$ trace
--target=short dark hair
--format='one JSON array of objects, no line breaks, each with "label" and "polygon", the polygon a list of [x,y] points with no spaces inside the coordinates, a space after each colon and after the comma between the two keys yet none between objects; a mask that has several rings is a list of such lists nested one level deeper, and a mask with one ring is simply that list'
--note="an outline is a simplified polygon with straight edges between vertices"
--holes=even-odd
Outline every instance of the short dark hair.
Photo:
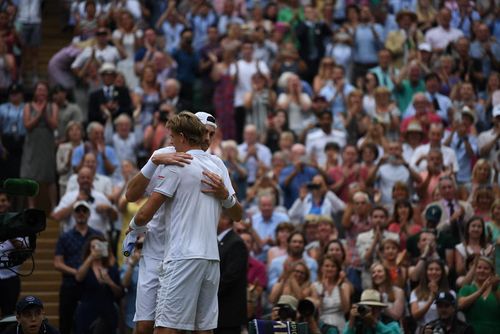
[{"label": "short dark hair", "polygon": [[439,82],[441,82],[441,80],[437,74],[433,72],[432,72],[430,73],[429,73],[425,75],[424,80],[425,82],[435,79]]},{"label": "short dark hair", "polygon": [[389,218],[389,213],[387,209],[384,207],[380,205],[377,205],[372,208],[370,212],[370,216],[372,216],[375,211],[380,211],[384,212],[384,213],[387,219],[388,216]]}]

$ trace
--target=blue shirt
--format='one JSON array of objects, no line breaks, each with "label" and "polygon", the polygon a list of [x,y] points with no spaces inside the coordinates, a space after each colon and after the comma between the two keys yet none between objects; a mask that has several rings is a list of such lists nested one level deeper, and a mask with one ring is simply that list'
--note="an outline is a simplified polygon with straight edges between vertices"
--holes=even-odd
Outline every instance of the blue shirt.
[{"label": "blue shirt", "polygon": [[[466,183],[471,181],[472,169],[472,157],[468,156],[466,152],[465,145],[462,139],[461,140],[456,132],[453,135],[452,140],[450,146],[455,152],[457,159],[459,167],[456,177],[458,182],[462,183]],[[477,142],[477,138],[474,136],[468,135],[468,140],[471,146],[474,153],[477,154],[478,150]]]},{"label": "blue shirt", "polygon": [[[372,24],[360,24],[356,29],[354,35],[354,62],[359,63],[365,64],[369,64],[378,63],[378,52],[383,46],[384,38],[384,30],[382,26],[378,24],[370,25]],[[372,30],[373,29],[378,36],[378,40]]]},{"label": "blue shirt", "polygon": [[[73,150],[72,159],[72,167],[74,168],[78,166],[83,158],[85,154],[85,146],[86,145],[82,144]],[[115,151],[111,146],[105,146],[105,152],[107,159],[115,168],[115,169],[119,167],[119,162]],[[97,164],[96,173],[104,175],[110,175],[105,171],[104,159],[102,153],[97,153]]]},{"label": "blue shirt", "polygon": [[328,101],[331,103],[331,109],[334,116],[334,123],[336,120],[335,116],[345,111],[346,107],[344,100],[347,98],[348,94],[354,90],[354,87],[350,84],[346,82],[343,89],[343,96],[337,93],[336,87],[330,82],[325,86],[321,89],[319,95],[324,97]]},{"label": "blue shirt", "polygon": [[254,229],[257,233],[261,239],[265,239],[269,237],[275,240],[275,233],[277,225],[283,222],[288,222],[290,218],[286,214],[274,211],[272,215],[269,220],[265,220],[260,212],[253,215],[252,218],[252,224]]},{"label": "blue shirt", "polygon": [[18,106],[13,105],[13,104],[9,102],[0,105],[0,129],[3,135],[21,136],[21,137],[26,135],[26,130],[24,126],[23,119],[23,115],[24,103],[22,103]]},{"label": "blue shirt", "polygon": [[[480,42],[476,40],[476,41],[472,42],[470,48],[470,56],[475,59],[479,59],[482,64],[482,70],[483,74],[487,77],[489,76],[493,69],[491,59]],[[500,43],[495,40],[490,41],[491,47],[491,53],[494,58],[498,61],[500,61]]]},{"label": "blue shirt", "polygon": [[284,206],[288,209],[293,205],[294,201],[298,198],[299,194],[300,187],[306,183],[311,182],[314,176],[318,174],[318,171],[314,168],[309,166],[305,166],[302,171],[297,173],[296,175],[286,187],[284,183],[288,176],[294,172],[295,167],[293,164],[282,169],[279,178],[279,183],[284,192]]},{"label": "blue shirt", "polygon": [[195,81],[199,63],[199,57],[198,53],[194,51],[189,53],[181,49],[176,49],[172,55],[178,65],[177,70],[177,78],[181,83],[186,84],[191,84]]},{"label": "blue shirt", "polygon": [[207,29],[211,26],[215,25],[217,22],[217,17],[214,11],[210,11],[206,17],[203,17],[199,15],[192,16],[192,14],[188,12],[187,19],[190,23],[191,27],[193,30],[193,46],[198,52],[207,42]]},{"label": "blue shirt", "polygon": [[[268,282],[268,291],[271,291],[273,286],[278,282],[278,280],[282,273],[284,268],[284,264],[288,257],[288,255],[283,255],[272,260],[272,261],[269,267]],[[309,282],[315,282],[317,278],[318,266],[317,261],[310,257],[304,252],[302,259],[306,264],[310,272],[310,277]]]},{"label": "blue shirt", "polygon": [[[87,234],[83,235],[74,228],[66,232],[60,236],[57,242],[55,252],[55,256],[63,256],[64,264],[75,269],[79,268],[83,261],[83,257],[82,250],[87,241],[93,236],[97,235],[102,236],[102,233],[88,226]],[[74,276],[63,274],[63,285],[76,285],[77,283]]]},{"label": "blue shirt", "polygon": [[476,11],[472,11],[472,12],[469,16],[465,16],[463,19],[461,16],[459,10],[455,10],[452,12],[452,16],[450,24],[451,27],[458,29],[462,31],[465,37],[469,38],[470,40],[471,36],[472,23],[481,19],[480,14]]}]

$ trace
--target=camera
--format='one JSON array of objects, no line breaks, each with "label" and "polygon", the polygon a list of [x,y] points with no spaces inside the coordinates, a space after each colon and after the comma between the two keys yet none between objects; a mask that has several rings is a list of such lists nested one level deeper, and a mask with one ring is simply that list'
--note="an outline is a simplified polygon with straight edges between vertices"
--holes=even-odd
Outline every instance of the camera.
[{"label": "camera", "polygon": [[364,305],[358,305],[357,308],[358,314],[359,312],[360,317],[365,317],[371,310],[372,309],[368,306]]},{"label": "camera", "polygon": [[100,242],[96,242],[96,248],[99,252],[102,258],[103,257],[108,257],[108,242],[104,241],[98,241]]},{"label": "camera", "polygon": [[314,303],[308,299],[302,299],[304,300],[300,300],[297,307],[300,314],[304,317],[309,317],[313,315],[314,315],[316,309]]},{"label": "camera", "polygon": [[165,110],[160,110],[159,115],[159,120],[162,122],[167,122],[169,117],[169,112]]},{"label": "camera", "polygon": [[295,320],[296,316],[296,312],[290,306],[286,304],[281,304],[283,305],[278,305],[279,307],[278,314],[280,321]]}]

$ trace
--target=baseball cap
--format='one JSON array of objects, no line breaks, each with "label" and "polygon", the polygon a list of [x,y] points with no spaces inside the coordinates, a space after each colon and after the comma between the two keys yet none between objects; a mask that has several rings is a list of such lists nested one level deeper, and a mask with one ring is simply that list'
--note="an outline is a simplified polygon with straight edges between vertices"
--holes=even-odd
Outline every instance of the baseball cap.
[{"label": "baseball cap", "polygon": [[31,296],[27,296],[22,299],[17,303],[16,308],[17,313],[21,313],[22,312],[28,308],[34,306],[38,307],[43,308],[43,304],[41,300],[39,298],[29,295]]},{"label": "baseball cap", "polygon": [[455,298],[450,292],[446,291],[443,291],[439,292],[435,300],[436,305],[437,304],[442,303],[448,303],[452,305],[455,305]]},{"label": "baseball cap", "polygon": [[494,117],[500,116],[500,105],[498,105],[494,107],[492,111],[493,118]]},{"label": "baseball cap", "polygon": [[421,43],[420,45],[419,43],[418,50],[421,51],[432,52],[432,48],[430,44],[428,43]]},{"label": "baseball cap", "polygon": [[442,210],[439,205],[432,205],[428,207],[425,212],[425,219],[429,222],[437,223],[440,221],[442,213]]},{"label": "baseball cap", "polygon": [[87,208],[90,212],[91,208],[90,204],[86,201],[80,200],[81,201],[77,201],[73,206],[73,208],[74,210],[81,206],[85,207],[86,208]]},{"label": "baseball cap", "polygon": [[13,83],[8,89],[8,93],[9,95],[19,93],[23,93],[23,87],[20,85],[16,83]]},{"label": "baseball cap", "polygon": [[298,301],[294,296],[288,295],[282,295],[279,299],[277,305],[287,305],[291,307],[294,311],[296,311],[298,306]]},{"label": "baseball cap", "polygon": [[195,114],[196,117],[200,120],[202,124],[206,125],[210,125],[216,128],[217,128],[215,117],[209,113],[200,111]]}]

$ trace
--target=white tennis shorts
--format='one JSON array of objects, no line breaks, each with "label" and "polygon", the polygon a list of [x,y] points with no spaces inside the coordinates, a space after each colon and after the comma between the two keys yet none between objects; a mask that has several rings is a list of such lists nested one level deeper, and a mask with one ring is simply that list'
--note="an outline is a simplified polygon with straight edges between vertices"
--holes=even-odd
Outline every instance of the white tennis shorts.
[{"label": "white tennis shorts", "polygon": [[162,327],[183,330],[210,330],[217,327],[218,315],[218,302],[217,295],[220,276],[219,261],[202,259],[188,259],[184,260],[178,260],[164,263],[160,272],[160,288],[158,292],[156,312],[155,327]]},{"label": "white tennis shorts", "polygon": [[159,260],[148,257],[142,256],[139,262],[139,271],[137,287],[136,306],[136,310],[134,318],[134,322],[141,321],[155,321],[155,316],[157,293],[160,287],[159,280],[159,274],[161,265],[163,260]]}]

